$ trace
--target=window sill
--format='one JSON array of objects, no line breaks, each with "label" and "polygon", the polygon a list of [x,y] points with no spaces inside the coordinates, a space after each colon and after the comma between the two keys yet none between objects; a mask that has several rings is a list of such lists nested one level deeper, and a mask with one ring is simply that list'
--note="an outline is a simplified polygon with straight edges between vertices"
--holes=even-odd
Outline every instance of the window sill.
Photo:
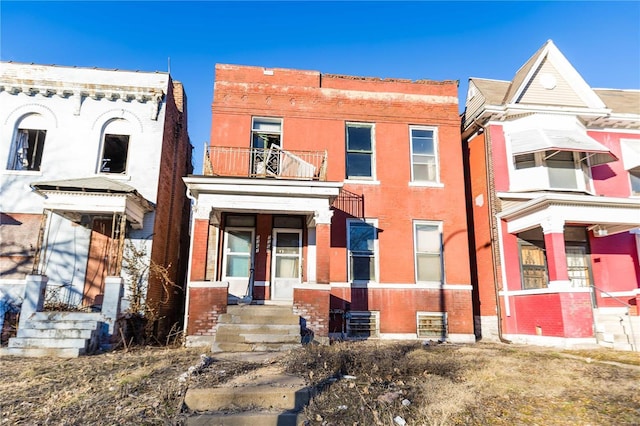
[{"label": "window sill", "polygon": [[129,181],[131,180],[131,176],[127,174],[119,174],[113,173],[115,174],[105,173],[96,173],[97,176],[106,177],[115,180],[125,181]]},{"label": "window sill", "polygon": [[380,185],[380,181],[376,180],[366,180],[348,179],[349,178],[345,179],[344,183],[352,184],[356,184],[375,185]]},{"label": "window sill", "polygon": [[444,184],[440,182],[419,182],[413,181],[408,183],[409,187],[419,187],[438,188],[444,188]]},{"label": "window sill", "polygon": [[8,175],[14,175],[35,176],[41,176],[43,175],[42,171],[38,171],[20,170],[5,170],[4,169],[3,174]]}]

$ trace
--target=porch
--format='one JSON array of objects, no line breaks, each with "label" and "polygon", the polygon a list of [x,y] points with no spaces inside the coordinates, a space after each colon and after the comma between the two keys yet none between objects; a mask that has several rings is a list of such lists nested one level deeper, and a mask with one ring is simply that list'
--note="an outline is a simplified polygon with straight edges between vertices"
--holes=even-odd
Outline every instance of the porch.
[{"label": "porch", "polygon": [[342,182],[326,182],[326,152],[283,151],[275,144],[268,149],[219,147],[208,148],[205,157],[205,176],[191,176],[184,178],[189,196],[194,201],[186,316],[185,320],[188,344],[211,344],[215,334],[219,316],[227,312],[227,304],[290,305],[317,337],[328,337],[330,248],[332,204],[340,193]]},{"label": "porch", "polygon": [[[638,303],[640,299],[640,270],[638,266],[640,251],[640,236],[637,231],[640,226],[640,204],[639,200],[564,194],[546,194],[534,199],[517,199],[517,195],[508,200],[510,207],[500,212],[498,233],[500,238],[503,289],[500,294],[502,300],[508,338],[520,341],[525,336],[538,342],[601,342],[601,336],[597,335],[603,310],[621,314],[626,317],[638,314]],[[628,339],[628,347],[637,349],[627,325],[620,327],[621,338]]]}]

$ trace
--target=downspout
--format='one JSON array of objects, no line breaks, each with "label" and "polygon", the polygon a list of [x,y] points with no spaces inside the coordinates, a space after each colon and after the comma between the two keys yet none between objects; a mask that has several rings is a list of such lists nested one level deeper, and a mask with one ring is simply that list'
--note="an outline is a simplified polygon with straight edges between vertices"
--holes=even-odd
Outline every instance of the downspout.
[{"label": "downspout", "polygon": [[188,334],[189,305],[190,301],[189,294],[189,284],[191,277],[192,264],[193,242],[195,223],[193,219],[193,212],[197,204],[197,199],[192,194],[187,184],[186,193],[186,197],[192,201],[190,223],[190,233],[189,250],[188,254],[185,289],[185,300],[184,323],[184,345],[186,345],[186,338]]},{"label": "downspout", "polygon": [[[496,229],[494,212],[495,200],[494,176],[492,150],[490,140],[490,132],[484,131],[484,136],[487,168],[485,168],[486,174],[489,209],[489,222],[491,234],[491,243],[492,269],[496,307],[496,312],[498,324],[498,337],[500,342],[508,344],[513,342],[503,337],[502,324],[502,311],[500,302],[498,278],[495,250],[502,247],[496,247],[495,231]],[[480,129],[485,129],[481,125]]]}]

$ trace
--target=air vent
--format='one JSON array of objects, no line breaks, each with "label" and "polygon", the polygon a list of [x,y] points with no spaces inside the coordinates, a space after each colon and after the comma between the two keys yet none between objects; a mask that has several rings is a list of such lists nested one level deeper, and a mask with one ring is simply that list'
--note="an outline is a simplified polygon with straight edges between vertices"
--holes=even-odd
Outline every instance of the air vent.
[{"label": "air vent", "polygon": [[347,333],[348,337],[361,338],[379,338],[379,311],[350,311],[345,314],[347,321]]},{"label": "air vent", "polygon": [[437,312],[417,312],[417,334],[418,338],[428,338],[443,339],[447,337],[448,330],[447,327],[447,313]]}]

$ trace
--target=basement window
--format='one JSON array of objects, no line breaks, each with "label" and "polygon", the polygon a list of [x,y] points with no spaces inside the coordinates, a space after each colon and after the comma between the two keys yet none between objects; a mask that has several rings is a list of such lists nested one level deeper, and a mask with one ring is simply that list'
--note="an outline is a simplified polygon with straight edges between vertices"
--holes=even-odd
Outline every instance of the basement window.
[{"label": "basement window", "polygon": [[418,312],[416,316],[417,322],[417,338],[423,338],[446,339],[448,333],[447,320],[447,313],[439,312]]},{"label": "basement window", "polygon": [[105,173],[123,174],[126,172],[129,140],[129,136],[125,135],[105,134],[104,138],[103,149],[100,172]]},{"label": "basement window", "polygon": [[345,314],[347,321],[347,333],[348,337],[361,339],[372,338],[378,338],[380,333],[379,312],[377,311],[350,311]]}]

